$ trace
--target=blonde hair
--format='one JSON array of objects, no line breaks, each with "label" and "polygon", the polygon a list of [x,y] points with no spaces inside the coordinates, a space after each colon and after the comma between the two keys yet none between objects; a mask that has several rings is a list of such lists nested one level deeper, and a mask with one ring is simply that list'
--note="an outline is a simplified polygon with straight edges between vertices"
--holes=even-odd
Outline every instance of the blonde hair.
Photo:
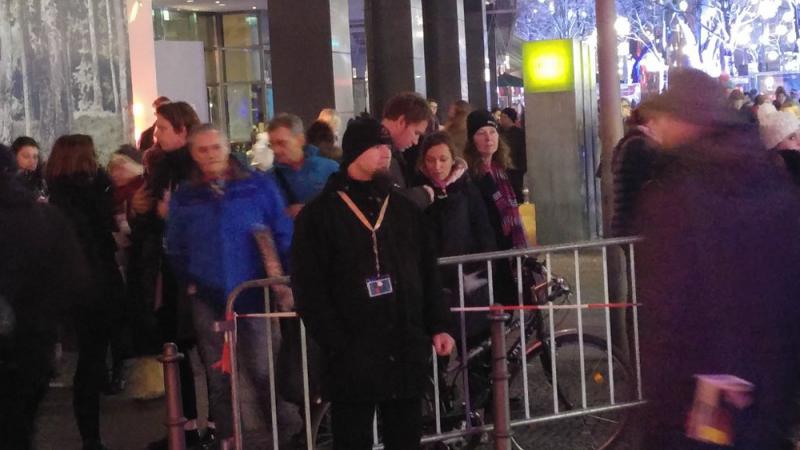
[{"label": "blonde hair", "polygon": [[330,108],[326,108],[321,110],[317,119],[317,120],[322,121],[330,125],[336,135],[339,132],[341,124],[341,119],[338,113],[334,109]]},{"label": "blonde hair", "polygon": [[106,168],[109,173],[116,168],[124,168],[130,176],[135,176],[144,175],[144,166],[124,154],[116,153],[111,156]]}]

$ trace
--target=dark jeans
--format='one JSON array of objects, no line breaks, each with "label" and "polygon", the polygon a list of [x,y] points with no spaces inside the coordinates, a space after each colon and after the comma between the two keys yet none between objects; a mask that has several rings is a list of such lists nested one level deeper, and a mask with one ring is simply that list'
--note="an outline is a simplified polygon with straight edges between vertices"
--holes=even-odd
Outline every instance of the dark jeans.
[{"label": "dark jeans", "polygon": [[26,348],[17,347],[11,350],[0,363],[0,443],[0,447],[7,450],[27,450],[32,449],[31,439],[34,433],[34,426],[38,407],[47,390],[51,366],[52,345],[37,342],[30,346],[30,341],[38,338],[34,336],[18,341],[25,343]]},{"label": "dark jeans", "polygon": [[382,441],[386,450],[411,450],[420,448],[421,429],[422,427],[421,402],[419,398],[393,400],[375,403],[365,402],[333,402],[331,406],[331,413],[334,443],[334,450],[371,450],[373,443],[373,418],[377,407],[381,425]]},{"label": "dark jeans", "polygon": [[107,368],[105,362],[106,352],[109,344],[111,331],[109,325],[108,315],[103,309],[91,307],[79,310],[75,317],[75,326],[78,343],[78,360],[76,372],[74,376],[73,408],[80,434],[84,442],[100,439],[99,410],[100,395],[104,388],[107,380]]},{"label": "dark jeans", "polygon": [[[233,436],[233,422],[230,375],[224,373],[219,369],[211,366],[221,360],[225,335],[213,331],[213,322],[223,320],[222,308],[210,304],[206,300],[196,299],[193,302],[193,317],[199,353],[207,372],[210,415],[215,419],[217,434],[222,440]],[[262,415],[263,423],[271,423],[271,406],[269,392],[269,375],[267,359],[267,319],[244,319],[238,321],[238,363],[240,378],[240,392],[247,388],[242,384],[246,382],[257,397],[258,406]],[[291,412],[286,409],[287,404],[280,399],[276,399],[278,430],[285,430],[289,421]],[[276,356],[280,345],[279,326],[273,322],[272,332],[273,346]],[[292,437],[286,433],[280,433],[281,446]]]}]

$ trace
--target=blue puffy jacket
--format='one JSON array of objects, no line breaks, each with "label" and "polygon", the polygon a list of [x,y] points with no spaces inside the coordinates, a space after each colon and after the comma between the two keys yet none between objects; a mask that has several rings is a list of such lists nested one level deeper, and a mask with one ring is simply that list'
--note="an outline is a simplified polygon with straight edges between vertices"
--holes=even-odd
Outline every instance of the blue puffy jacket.
[{"label": "blue puffy jacket", "polygon": [[[199,181],[199,177],[180,186],[171,198],[167,228],[167,251],[183,281],[195,284],[221,309],[225,297],[238,285],[245,281],[265,277],[264,263],[253,236],[254,228],[267,226],[272,232],[276,247],[286,272],[288,272],[288,255],[292,238],[293,224],[284,212],[285,204],[274,182],[265,176],[236,167],[236,175],[219,189],[214,189],[206,182]],[[237,302],[237,311],[255,311],[260,292],[253,291],[241,302]]]}]

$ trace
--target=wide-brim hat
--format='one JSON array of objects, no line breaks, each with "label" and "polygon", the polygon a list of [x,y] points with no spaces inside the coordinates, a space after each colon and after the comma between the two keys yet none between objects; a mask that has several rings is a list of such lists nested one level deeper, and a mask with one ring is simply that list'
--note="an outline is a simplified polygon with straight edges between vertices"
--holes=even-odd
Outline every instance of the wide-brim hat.
[{"label": "wide-brim hat", "polygon": [[649,111],[666,113],[686,122],[705,126],[746,124],[746,117],[730,107],[725,89],[718,81],[700,70],[688,68],[681,68],[670,71],[668,80],[669,86],[665,92],[644,102],[641,107]]}]

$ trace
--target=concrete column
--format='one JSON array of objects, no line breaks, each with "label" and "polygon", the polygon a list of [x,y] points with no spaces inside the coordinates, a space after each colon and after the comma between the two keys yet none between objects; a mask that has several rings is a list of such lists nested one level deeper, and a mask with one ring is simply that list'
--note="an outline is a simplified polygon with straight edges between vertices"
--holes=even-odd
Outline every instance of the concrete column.
[{"label": "concrete column", "polygon": [[128,26],[128,31],[130,54],[131,78],[133,101],[134,131],[137,139],[143,131],[152,125],[155,120],[152,110],[151,104],[159,95],[157,85],[155,47],[152,4],[152,0],[127,0]]},{"label": "concrete column", "polygon": [[374,116],[381,117],[385,102],[395,94],[405,91],[415,91],[424,96],[427,94],[426,83],[423,17],[421,0],[365,0],[365,21],[367,40],[368,80],[371,112]]},{"label": "concrete column", "polygon": [[268,13],[275,109],[276,113],[287,112],[299,115],[306,125],[314,121],[322,108],[334,108],[342,117],[342,123],[346,124],[349,118],[353,117],[354,110],[348,0],[305,0],[301,9],[294,2],[280,1],[269,1]]},{"label": "concrete column", "polygon": [[498,93],[497,52],[496,48],[497,36],[496,30],[493,26],[487,28],[487,42],[488,50],[487,50],[489,62],[489,74],[490,76],[488,84],[489,90],[489,103],[490,107],[498,105]]},{"label": "concrete column", "polygon": [[425,62],[427,77],[427,96],[436,99],[444,108],[458,100],[468,100],[467,66],[466,61],[466,45],[463,0],[439,0],[423,2],[423,13],[425,40]]},{"label": "concrete column", "polygon": [[484,0],[464,0],[467,65],[469,101],[475,108],[489,109],[491,99],[489,83],[487,83],[488,55],[488,46],[486,28],[486,10]]}]

